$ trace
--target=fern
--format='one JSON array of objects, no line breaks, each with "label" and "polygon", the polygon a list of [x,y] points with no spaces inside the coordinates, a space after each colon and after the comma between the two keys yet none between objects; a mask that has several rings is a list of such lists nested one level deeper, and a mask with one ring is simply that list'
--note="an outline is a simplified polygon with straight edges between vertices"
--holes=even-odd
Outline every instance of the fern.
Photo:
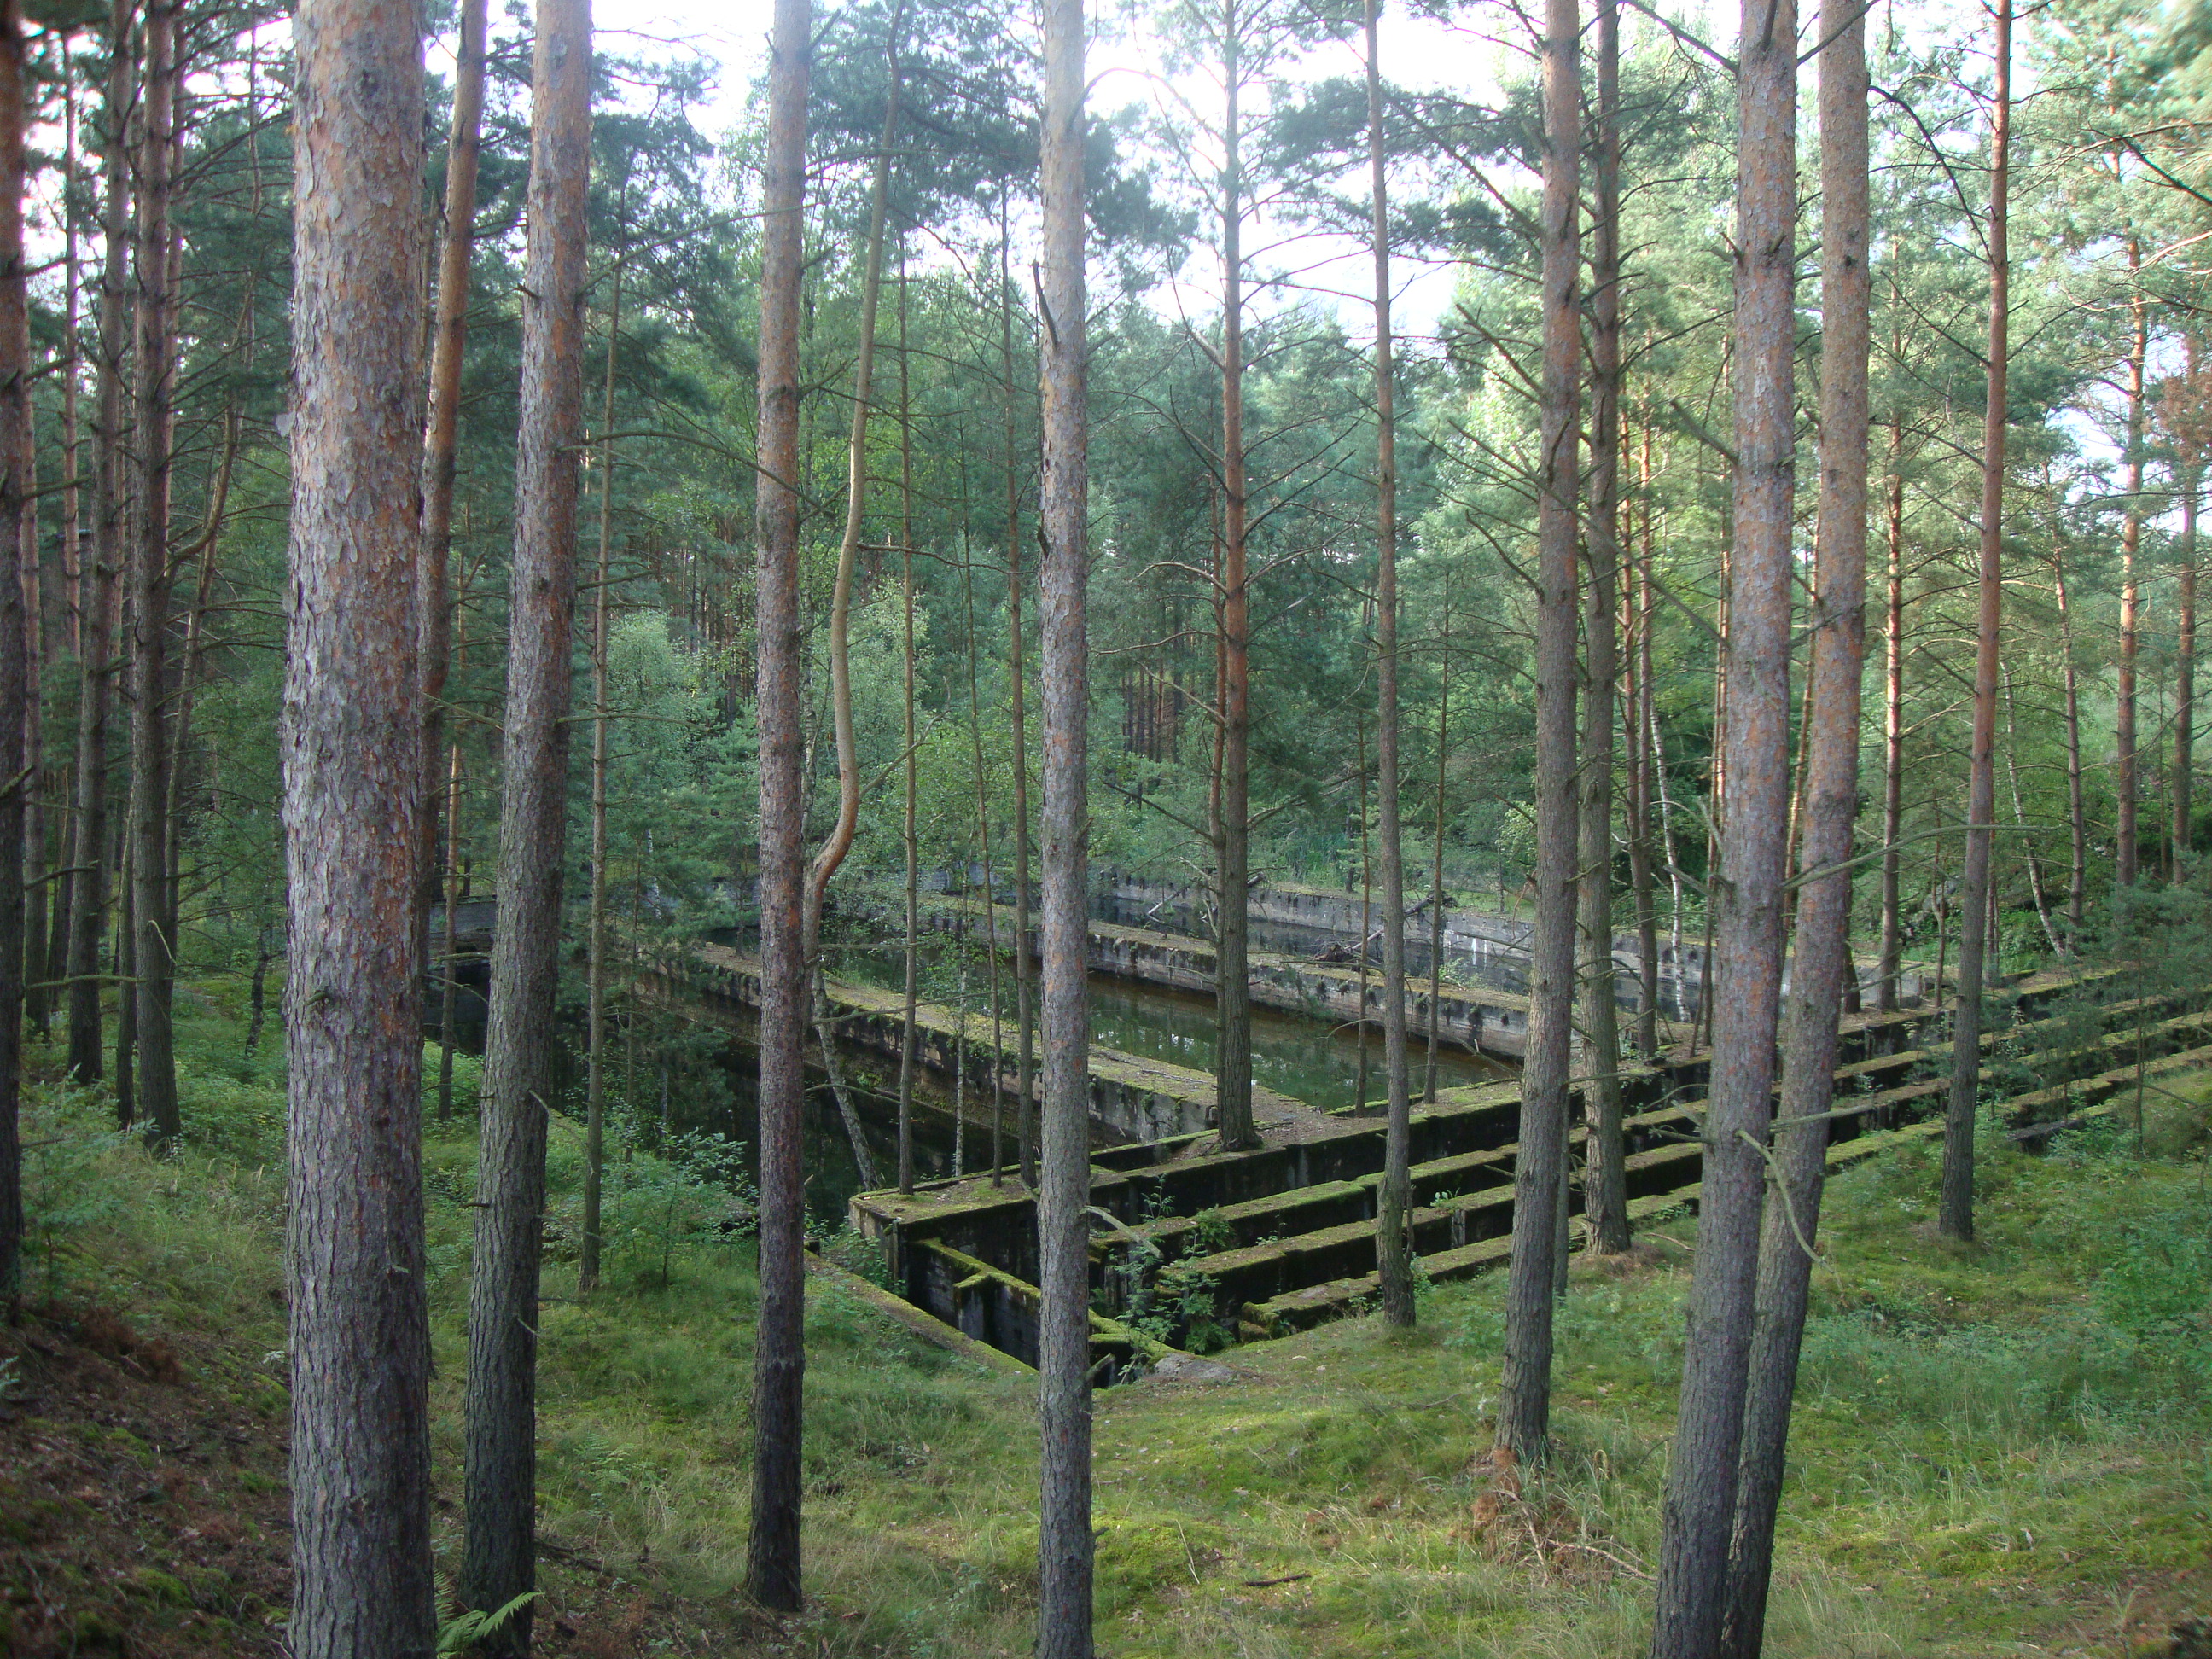
[{"label": "fern", "polygon": [[520,1594],[495,1611],[466,1610],[439,1626],[435,1652],[441,1658],[467,1653],[500,1632],[525,1607],[538,1599],[540,1592],[532,1591]]}]

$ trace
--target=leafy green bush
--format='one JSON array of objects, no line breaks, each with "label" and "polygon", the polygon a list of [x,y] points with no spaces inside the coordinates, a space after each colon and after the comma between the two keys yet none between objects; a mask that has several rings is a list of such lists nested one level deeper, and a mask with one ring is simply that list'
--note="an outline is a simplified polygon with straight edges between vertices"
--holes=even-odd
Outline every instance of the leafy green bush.
[{"label": "leafy green bush", "polygon": [[2212,1384],[2212,1215],[2201,1209],[2169,1211],[2128,1228],[2114,1262],[2096,1280],[2097,1307],[2106,1320],[2132,1339],[2142,1358],[2175,1368],[2203,1384]]}]

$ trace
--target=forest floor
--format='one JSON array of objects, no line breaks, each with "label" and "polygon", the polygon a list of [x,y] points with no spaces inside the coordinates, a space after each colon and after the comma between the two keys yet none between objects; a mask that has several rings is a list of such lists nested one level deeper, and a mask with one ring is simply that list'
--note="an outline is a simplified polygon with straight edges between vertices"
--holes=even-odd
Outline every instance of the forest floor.
[{"label": "forest floor", "polygon": [[[2092,1127],[2036,1159],[1999,1150],[1984,1165],[1978,1242],[1963,1249],[1932,1237],[1933,1149],[1905,1149],[1834,1183],[1796,1422],[1768,1652],[1778,1656],[2208,1655],[2176,1628],[2212,1611],[2212,1244],[2204,1076],[2154,1103],[2142,1159],[2131,1129]],[[1227,1352],[1231,1382],[1135,1384],[1100,1394],[1096,1432],[1101,1654],[1333,1659],[1337,1656],[1633,1656],[1644,1630],[1680,1346],[1690,1218],[1657,1224],[1631,1257],[1579,1266],[1560,1320],[1556,1456],[1541,1470],[1496,1469],[1486,1457],[1503,1328],[1495,1280],[1426,1290],[1412,1336],[1364,1318]],[[612,1172],[611,1275],[588,1303],[574,1300],[571,1252],[580,1137],[556,1119],[541,1381],[542,1652],[550,1655],[1015,1656],[1028,1651],[1034,1589],[1036,1456],[1030,1389],[923,1343],[831,1285],[811,1286],[806,1450],[809,1613],[773,1620],[742,1603],[752,1267],[695,1146],[675,1163],[640,1154]],[[112,1134],[102,1097],[40,1087],[24,1126],[33,1216],[27,1312],[0,1332],[0,1652],[20,1656],[279,1654],[287,1594],[280,1066],[246,1055],[221,988],[202,988],[179,1031],[190,1143],[161,1161]],[[441,1567],[456,1559],[471,1139],[434,1124],[428,1154]]]}]

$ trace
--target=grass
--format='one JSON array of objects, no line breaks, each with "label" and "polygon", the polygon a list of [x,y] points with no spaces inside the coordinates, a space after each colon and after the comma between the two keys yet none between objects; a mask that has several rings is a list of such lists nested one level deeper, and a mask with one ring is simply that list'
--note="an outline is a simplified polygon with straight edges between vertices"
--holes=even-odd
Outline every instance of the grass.
[{"label": "grass", "polygon": [[[2139,1163],[2131,1127],[2073,1133],[2044,1158],[1991,1151],[1982,1166],[1978,1241],[1963,1248],[1933,1237],[1934,1148],[1904,1149],[1832,1186],[1792,1445],[1769,1653],[1802,1656],[2158,1652],[2157,1633],[2212,1601],[2212,1211],[2205,1185],[2206,1077],[2157,1103]],[[1096,1462],[1101,1652],[1251,1658],[1636,1654],[1645,1628],[1693,1223],[1665,1224],[1638,1262],[1578,1269],[1559,1326],[1556,1456],[1541,1470],[1500,1474],[1484,1461],[1499,1372],[1501,1288],[1492,1279],[1429,1290],[1412,1336],[1363,1319],[1230,1352],[1236,1383],[1125,1387],[1097,1397]],[[732,1200],[707,1180],[726,1146],[635,1152],[615,1180],[608,1282],[588,1303],[574,1299],[571,1247],[580,1140],[564,1123],[555,1133],[540,1398],[542,1528],[554,1551],[541,1625],[546,1652],[769,1651],[915,1656],[1026,1652],[1034,1592],[1035,1425],[1029,1393],[896,1330],[838,1291],[817,1287],[809,1308],[806,1452],[809,1615],[774,1625],[743,1609],[752,1276],[750,1241],[720,1229]],[[275,1056],[242,1057],[231,1010],[196,999],[180,1037],[190,1143],[161,1161],[103,1131],[100,1099],[42,1087],[29,1121],[33,1292],[118,1310],[141,1328],[216,1337],[242,1357],[238,1388],[282,1391],[280,1066]],[[455,1559],[471,1141],[460,1124],[428,1146],[441,1559]],[[561,1628],[613,1629],[630,1607],[629,1635],[564,1647]]]}]

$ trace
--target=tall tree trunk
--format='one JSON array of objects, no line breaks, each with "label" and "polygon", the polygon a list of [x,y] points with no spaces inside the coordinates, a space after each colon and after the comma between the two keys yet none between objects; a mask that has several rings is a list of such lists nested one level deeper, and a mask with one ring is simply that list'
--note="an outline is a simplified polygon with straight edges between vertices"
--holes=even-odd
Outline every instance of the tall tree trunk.
[{"label": "tall tree trunk", "polygon": [[192,598],[185,611],[181,656],[175,682],[174,710],[168,723],[170,763],[161,819],[165,828],[165,890],[173,930],[178,895],[181,889],[181,846],[186,816],[186,789],[197,690],[201,676],[216,568],[216,550],[226,514],[228,492],[239,445],[239,414],[234,398],[228,400],[224,414],[222,447],[210,489],[203,531],[191,546],[183,550],[175,564],[197,555],[198,569]]},{"label": "tall tree trunk", "polygon": [[[83,670],[85,590],[81,566],[82,481],[80,477],[81,269],[77,209],[80,152],[76,79],[72,64],[64,75],[64,340],[59,361],[63,476],[58,568],[66,616],[64,648],[81,678]],[[74,769],[64,761],[55,781],[58,817],[53,840],[58,868],[50,899],[51,917],[44,970],[47,1003],[42,1032],[57,1008],[66,1008],[67,957],[76,873],[74,865]]]},{"label": "tall tree trunk", "polygon": [[593,695],[590,788],[590,883],[586,922],[586,1107],[585,1176],[579,1257],[578,1296],[586,1297],[597,1287],[600,1272],[605,1087],[605,1071],[608,878],[608,790],[610,763],[609,629],[611,578],[611,526],[615,404],[624,270],[623,250],[617,249],[611,284],[602,404],[600,489],[591,650]]},{"label": "tall tree trunk", "polygon": [[1006,190],[1001,184],[1000,276],[1001,366],[1005,389],[1004,445],[1008,570],[1008,649],[1015,853],[1013,954],[1018,1024],[1018,1152],[1022,1182],[1034,1191],[1036,1181],[1033,1097],[1035,1012],[1032,1006],[1031,869],[1027,757],[1020,511],[1015,459],[1016,427],[1012,339],[1013,288],[1011,276]]},{"label": "tall tree trunk", "polygon": [[126,822],[118,837],[120,846],[116,860],[118,897],[116,936],[113,947],[114,978],[119,988],[113,1068],[113,1088],[118,1130],[128,1133],[138,1122],[136,1063],[137,1000],[128,988],[136,982],[135,894],[132,883],[134,864]]},{"label": "tall tree trunk", "polygon": [[1221,1149],[1246,1150],[1261,1145],[1252,1113],[1251,1005],[1249,979],[1249,620],[1248,558],[1249,480],[1243,429],[1244,410],[1242,242],[1244,183],[1242,167],[1241,50],[1244,0],[1225,0],[1223,11],[1224,76],[1226,94],[1222,210],[1224,291],[1222,488],[1224,518],[1217,604],[1221,665],[1219,811],[1217,827],[1217,1112]]},{"label": "tall tree trunk", "polygon": [[828,621],[832,717],[838,781],[838,811],[833,829],[809,868],[803,912],[805,945],[810,964],[816,957],[828,884],[848,854],[856,833],[860,788],[850,677],[849,626],[852,592],[867,502],[867,432],[872,410],[873,368],[890,169],[901,111],[897,33],[902,9],[892,20],[886,114],[871,187],[870,225],[864,258],[859,349],[854,373],[854,392],[848,451],[848,486],[844,522]]},{"label": "tall tree trunk", "polygon": [[1753,1330],[1722,1650],[1723,1659],[1758,1659],[1762,1649],[1773,1540],[1824,1180],[1844,981],[1850,972],[1851,856],[1857,807],[1868,513],[1870,208],[1864,9],[1859,0],[1824,0],[1820,18],[1820,88],[1822,225],[1820,491],[1810,678],[1813,692],[1803,784],[1795,959],[1786,1012],[1783,1079],[1774,1146],[1774,1193],[1763,1217]]},{"label": "tall tree trunk", "polygon": [[1899,1006],[1902,939],[1901,894],[1904,750],[1905,582],[1903,563],[1903,425],[1900,418],[1891,422],[1890,466],[1887,482],[1887,579],[1884,638],[1885,665],[1883,714],[1884,781],[1877,1009],[1893,1010]]},{"label": "tall tree trunk", "polygon": [[2078,676],[2061,527],[2055,510],[2052,515],[2051,565],[2062,655],[2063,731],[2065,749],[2069,802],[2069,862],[2067,911],[2067,949],[2070,954],[2077,950],[2085,917],[2088,845],[2085,781],[2081,736]]},{"label": "tall tree trunk", "polygon": [[1376,327],[1376,641],[1378,688],[1378,835],[1383,890],[1383,1000],[1387,1112],[1384,1164],[1377,1224],[1378,1274],[1385,1317],[1393,1325],[1410,1328],[1417,1319],[1407,1224],[1411,1209],[1411,1140],[1405,947],[1405,890],[1401,811],[1401,763],[1394,343],[1391,318],[1390,250],[1383,102],[1379,62],[1378,21],[1381,0],[1365,0],[1365,32]]},{"label": "tall tree trunk", "polygon": [[2201,485],[2198,466],[2192,461],[2185,468],[2181,483],[2182,526],[2177,550],[2178,621],[2174,697],[2170,877],[2178,884],[2186,879],[2192,848],[2192,793],[2194,690],[2197,615],[2198,494]]},{"label": "tall tree trunk", "polygon": [[800,1564],[804,1193],[800,1149],[808,994],[804,908],[804,710],[798,568],[799,524],[799,344],[806,136],[811,44],[811,0],[775,0],[770,52],[762,225],[757,468],[756,476],[759,875],[762,975],[759,1077],[759,1286],[752,1395],[753,1474],[745,1590],[760,1605],[789,1612],[800,1607]]},{"label": "tall tree trunk", "polygon": [[173,1137],[180,1130],[170,1014],[173,972],[166,811],[171,755],[164,708],[168,685],[167,654],[171,595],[169,565],[173,328],[169,260],[177,0],[149,0],[145,13],[143,118],[137,239],[136,427],[140,459],[132,581],[132,757],[130,799],[136,969],[136,1065],[139,1109],[157,1141]]},{"label": "tall tree trunk", "polygon": [[1995,86],[1991,135],[1992,173],[1987,240],[1990,265],[1990,308],[1980,534],[1976,667],[1973,691],[1968,817],[1961,879],[1958,1004],[1953,1024],[1952,1078],[1946,1117],[1937,1227],[1944,1237],[1964,1241],[1973,1236],[1975,1120],[1978,1105],[1984,994],[1984,974],[1992,893],[1990,864],[1996,809],[1994,766],[2002,592],[2003,512],[2008,354],[2008,198],[2012,0],[1997,0],[1995,14]]},{"label": "tall tree trunk", "polygon": [[[497,888],[498,925],[493,946],[469,1332],[465,1540],[458,1591],[466,1607],[498,1609],[535,1587],[535,1373],[546,1152],[567,825],[578,484],[582,440],[586,181],[591,151],[591,0],[540,0],[536,17],[512,584]],[[531,1632],[527,1604],[486,1646],[496,1654],[527,1653]]]},{"label": "tall tree trunk", "polygon": [[1664,1492],[1652,1659],[1710,1659],[1721,1635],[1753,1332],[1784,950],[1783,902],[1789,798],[1790,605],[1794,495],[1793,387],[1797,17],[1793,0],[1746,0],[1741,11],[1734,362],[1735,459],[1727,649],[1726,782],[1715,918],[1717,980],[1700,1201],[1677,1427]]},{"label": "tall tree trunk", "polygon": [[460,744],[450,744],[445,809],[447,849],[442,881],[443,936],[440,955],[438,1030],[441,1036],[436,1112],[441,1125],[450,1123],[453,1115],[456,1012],[459,990],[455,965],[458,957],[458,907],[459,902],[461,866],[460,821],[462,760]]},{"label": "tall tree trunk", "polygon": [[1441,575],[1440,687],[1437,722],[1430,926],[1430,1001],[1424,1091],[1424,1103],[1433,1104],[1437,1099],[1442,976],[1445,934],[1445,898],[1443,865],[1445,825],[1450,669],[1449,645],[1451,617],[1449,574],[1448,568]]},{"label": "tall tree trunk", "polygon": [[421,1030],[415,976],[414,848],[419,696],[414,659],[420,378],[419,295],[423,70],[421,40],[411,12],[371,0],[307,0],[295,21],[297,191],[289,648],[283,738],[290,926],[288,1038],[294,1601],[289,1645],[302,1659],[366,1659],[429,1652],[434,1644],[428,1394],[430,1366],[420,1150]]},{"label": "tall tree trunk", "polygon": [[108,899],[108,738],[116,668],[114,654],[125,537],[124,500],[127,475],[125,413],[129,246],[125,214],[128,172],[125,135],[132,99],[131,0],[115,0],[104,100],[104,245],[95,370],[93,546],[83,576],[83,640],[75,770],[76,808],[71,863],[77,873],[72,886],[67,959],[70,1077],[82,1085],[99,1080],[103,1058],[101,999],[103,937]]},{"label": "tall tree trunk", "polygon": [[440,887],[441,798],[447,793],[451,769],[445,732],[445,701],[452,647],[453,614],[448,574],[457,471],[457,455],[486,70],[488,0],[462,0],[443,208],[444,231],[439,258],[422,465],[418,630],[422,702],[419,795],[422,804],[416,871],[423,938],[427,941],[428,914]]},{"label": "tall tree trunk", "polygon": [[2124,889],[2137,879],[2139,861],[2137,701],[2140,574],[2145,410],[2145,378],[2148,343],[2148,300],[2142,285],[2140,245],[2131,238],[2127,245],[2127,265],[2132,290],[2130,342],[2126,362],[2124,483],[2118,654],[2115,709],[2117,817],[2114,882]]},{"label": "tall tree trunk", "polygon": [[1583,1182],[1586,1218],[1595,1249],[1613,1255],[1629,1247],[1613,924],[1614,719],[1619,665],[1616,625],[1620,559],[1620,485],[1621,344],[1619,221],[1619,0],[1599,0],[1590,299],[1591,455],[1587,541],[1590,580],[1585,613],[1586,679],[1578,807],[1582,1013],[1585,1047],[1582,1103],[1588,1127]]},{"label": "tall tree trunk", "polygon": [[1623,710],[1624,738],[1631,759],[1632,816],[1629,840],[1631,888],[1634,896],[1638,940],[1639,995],[1636,1042],[1638,1054],[1648,1061],[1658,1058],[1661,978],[1652,840],[1656,767],[1644,734],[1650,724],[1653,706],[1651,633],[1654,617],[1649,574],[1650,455],[1650,431],[1648,421],[1640,428],[1640,477],[1644,502],[1640,528],[1644,544],[1642,555],[1632,559],[1636,579],[1632,591],[1624,595],[1624,609],[1632,620],[1632,640],[1627,654],[1632,668],[1631,687]]},{"label": "tall tree trunk", "polygon": [[18,436],[18,567],[23,591],[25,648],[22,761],[24,808],[20,878],[23,890],[23,1021],[43,1042],[46,1037],[52,994],[46,981],[48,877],[47,796],[52,780],[47,772],[43,714],[43,689],[51,643],[56,641],[46,605],[38,501],[35,406],[27,398]]},{"label": "tall tree trunk", "polygon": [[1535,673],[1536,908],[1531,964],[1530,1010],[1521,1101],[1502,1390],[1497,1422],[1498,1444],[1526,1462],[1542,1456],[1548,1440],[1558,1207],[1565,1178],[1577,935],[1577,678],[1580,246],[1577,198],[1581,138],[1578,0],[1547,0],[1542,67],[1546,147],[1541,217],[1543,360],[1540,412],[1542,453],[1538,526]]},{"label": "tall tree trunk", "polygon": [[975,827],[983,875],[983,922],[992,1038],[989,1067],[992,1111],[991,1148],[991,1185],[1002,1184],[1003,1096],[1002,1035],[999,944],[987,773],[982,749],[977,665],[980,654],[973,596],[973,557],[963,557],[960,580],[967,627],[967,661],[971,763],[976,803]]},{"label": "tall tree trunk", "polygon": [[[912,440],[908,340],[908,282],[902,244],[899,286],[901,468],[901,582],[902,629],[903,790],[902,794],[903,911],[903,974],[901,1043],[897,1104],[897,1182],[900,1193],[911,1195],[915,1180],[912,1112],[918,1045],[919,937],[918,756],[916,684],[915,586],[914,579]],[[1029,1089],[1024,1074],[1023,1112],[1026,1127]]]},{"label": "tall tree trunk", "polygon": [[1047,0],[1042,13],[1045,82],[1041,141],[1043,248],[1041,282],[1041,679],[1044,705],[1041,1012],[1044,1054],[1038,1218],[1041,1278],[1039,1419],[1042,1443],[1037,1659],[1090,1659],[1093,1650],[1089,1275],[1087,723],[1089,710],[1085,603],[1088,554],[1085,234],[1085,9],[1079,0]]},{"label": "tall tree trunk", "polygon": [[[29,498],[22,438],[29,428],[32,362],[24,235],[27,42],[21,0],[0,0],[0,525],[14,522]],[[21,1290],[24,1220],[19,1116],[24,969],[22,926],[24,896],[20,881],[0,879],[0,1307],[12,1309]],[[21,846],[28,780],[24,775],[25,715],[31,689],[27,679],[26,619],[19,583],[0,581],[0,848]]]},{"label": "tall tree trunk", "polygon": [[1366,716],[1364,708],[1355,709],[1355,777],[1359,794],[1359,866],[1361,872],[1361,908],[1358,938],[1358,1015],[1353,1024],[1357,1052],[1355,1085],[1349,1108],[1354,1115],[1364,1115],[1370,1091],[1370,1046],[1366,1012],[1370,1000],[1371,972],[1370,945],[1376,935],[1373,922],[1374,853],[1372,842],[1373,818],[1370,810]]}]

